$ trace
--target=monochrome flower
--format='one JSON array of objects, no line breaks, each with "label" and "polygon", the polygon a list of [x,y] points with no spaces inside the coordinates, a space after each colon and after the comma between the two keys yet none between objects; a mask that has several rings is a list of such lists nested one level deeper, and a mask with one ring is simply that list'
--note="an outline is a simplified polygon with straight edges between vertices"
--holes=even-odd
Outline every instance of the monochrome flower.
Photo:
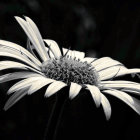
[{"label": "monochrome flower", "polygon": [[48,84],[48,87],[45,92],[45,97],[49,97],[68,85],[70,87],[69,92],[69,98],[72,99],[76,97],[80,92],[82,88],[90,92],[97,107],[102,105],[107,121],[111,115],[111,106],[108,100],[105,95],[108,94],[117,97],[128,105],[140,115],[140,101],[134,97],[131,96],[127,93],[133,94],[140,95],[140,84],[135,82],[128,81],[122,80],[114,80],[113,81],[114,77],[119,77],[128,74],[135,74],[140,73],[140,69],[128,69],[121,63],[109,57],[95,58],[85,57],[85,53],[77,51],[64,48],[60,49],[58,45],[55,41],[47,39],[43,40],[39,31],[37,27],[33,21],[29,18],[25,16],[25,20],[19,17],[15,17],[16,19],[23,29],[28,37],[27,50],[19,45],[4,40],[0,40],[0,56],[14,58],[14,60],[8,61],[9,60],[0,61],[0,70],[13,69],[20,69],[21,71],[5,74],[0,77],[0,83],[9,81],[17,79],[22,79],[15,84],[9,89],[7,93],[9,94],[13,93],[8,100],[5,105],[4,109],[7,110],[8,109],[23,97],[26,95],[30,95]]}]

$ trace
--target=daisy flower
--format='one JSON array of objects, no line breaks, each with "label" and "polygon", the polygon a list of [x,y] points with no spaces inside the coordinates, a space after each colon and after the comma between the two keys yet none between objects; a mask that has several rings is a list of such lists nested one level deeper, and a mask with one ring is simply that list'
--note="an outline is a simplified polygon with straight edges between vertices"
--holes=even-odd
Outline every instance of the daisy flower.
[{"label": "daisy flower", "polygon": [[12,86],[8,91],[8,95],[12,94],[6,103],[3,109],[7,110],[23,97],[26,95],[30,95],[47,85],[48,85],[45,93],[45,97],[49,97],[53,95],[64,87],[69,86],[69,98],[72,99],[76,97],[80,92],[81,88],[90,91],[86,93],[90,93],[97,107],[102,106],[107,120],[111,117],[111,106],[108,100],[105,95],[109,94],[118,98],[124,102],[128,105],[135,111],[140,115],[140,101],[130,95],[133,94],[140,95],[140,84],[135,82],[122,80],[113,80],[114,77],[122,76],[128,74],[135,74],[140,73],[140,69],[130,69],[126,68],[123,64],[109,57],[95,58],[85,57],[85,53],[77,51],[64,48],[60,49],[58,45],[55,41],[47,39],[43,40],[39,31],[37,27],[33,21],[29,17],[25,17],[25,20],[19,17],[15,17],[17,21],[21,26],[25,32],[28,38],[27,47],[28,50],[14,43],[2,40],[0,40],[0,56],[14,58],[13,62],[9,60],[0,61],[0,70],[13,69],[20,69],[21,71],[5,74],[0,77],[0,83],[10,81],[10,80],[21,79],[21,80]]}]

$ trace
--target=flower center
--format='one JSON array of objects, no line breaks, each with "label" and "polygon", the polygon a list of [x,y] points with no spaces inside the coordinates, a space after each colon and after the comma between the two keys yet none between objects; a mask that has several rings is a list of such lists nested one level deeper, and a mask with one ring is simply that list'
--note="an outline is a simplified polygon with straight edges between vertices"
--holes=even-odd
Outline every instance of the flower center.
[{"label": "flower center", "polygon": [[42,64],[42,71],[46,76],[47,77],[55,80],[62,81],[68,84],[70,84],[72,82],[77,83],[81,85],[87,84],[96,85],[97,87],[99,79],[98,75],[96,71],[92,65],[87,63],[88,62],[82,62],[78,60],[70,58],[64,57],[63,57],[59,59],[50,59],[46,61]]}]

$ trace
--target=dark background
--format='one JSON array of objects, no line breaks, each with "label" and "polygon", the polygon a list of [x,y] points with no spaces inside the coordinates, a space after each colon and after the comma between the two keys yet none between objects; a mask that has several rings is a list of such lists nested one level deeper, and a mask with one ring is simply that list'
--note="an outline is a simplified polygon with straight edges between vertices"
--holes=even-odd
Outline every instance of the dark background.
[{"label": "dark background", "polygon": [[[27,38],[19,25],[14,18],[14,16],[21,16],[25,15],[31,17],[38,26],[43,37],[46,38],[55,40],[60,46],[86,52],[87,56],[98,57],[109,56],[125,64],[129,68],[140,67],[140,1],[116,0],[109,0],[105,1],[101,0],[45,0],[47,1],[39,0],[0,0],[0,38],[6,40],[19,44],[25,47]],[[106,121],[103,113],[102,108],[96,109],[95,105],[90,95],[91,94],[85,94],[83,90],[76,99],[67,102],[62,115],[58,129],[56,139],[75,140],[87,139],[88,140],[93,139],[121,140],[119,139],[128,140],[139,140],[140,138],[139,128],[140,124],[140,116],[137,114],[125,104],[113,97],[107,96],[112,106],[112,115],[110,120]],[[45,128],[47,125],[51,110],[55,100],[55,95],[48,99],[44,99],[45,88],[32,95],[22,99],[8,111],[3,111],[3,107],[7,99],[6,92],[13,83],[13,82],[6,83],[0,84],[0,140],[42,140],[44,135]],[[134,78],[135,81],[140,82],[139,78]],[[128,75],[127,79],[132,80]]]}]

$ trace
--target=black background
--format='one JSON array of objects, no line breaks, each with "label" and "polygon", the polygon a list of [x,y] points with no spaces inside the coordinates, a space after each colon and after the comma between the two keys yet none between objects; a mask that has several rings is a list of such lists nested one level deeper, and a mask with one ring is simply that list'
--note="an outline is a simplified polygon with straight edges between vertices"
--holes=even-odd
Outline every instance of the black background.
[{"label": "black background", "polygon": [[[0,39],[11,41],[26,47],[26,36],[19,25],[14,18],[14,16],[21,16],[25,15],[33,19],[39,28],[43,38],[53,39],[58,43],[60,47],[70,48],[86,52],[87,56],[98,57],[109,56],[125,64],[129,68],[140,67],[140,1],[116,0],[110,0],[106,1],[100,0],[45,0],[47,1],[39,0],[5,0],[0,2]],[[140,116],[131,109],[125,104],[119,100],[110,96],[107,96],[112,106],[112,115],[110,120],[106,121],[102,108],[96,109],[95,105],[89,93],[83,91],[72,101],[68,100],[63,111],[59,124],[56,139],[75,140],[79,140],[83,139],[92,140],[96,139],[100,140],[104,139],[111,140],[139,140],[140,138],[139,128],[140,124]],[[0,140],[42,140],[44,135],[45,127],[47,126],[50,114],[56,97],[55,95],[47,99],[44,98],[44,93],[46,88],[44,88],[30,96],[25,97],[22,99],[10,109],[4,112],[3,107],[7,99],[6,92],[13,83],[14,81],[0,84]],[[140,81],[137,77],[133,79],[129,77],[123,77],[129,80],[134,80],[140,83]],[[60,92],[67,93],[69,89],[65,89]]]}]

